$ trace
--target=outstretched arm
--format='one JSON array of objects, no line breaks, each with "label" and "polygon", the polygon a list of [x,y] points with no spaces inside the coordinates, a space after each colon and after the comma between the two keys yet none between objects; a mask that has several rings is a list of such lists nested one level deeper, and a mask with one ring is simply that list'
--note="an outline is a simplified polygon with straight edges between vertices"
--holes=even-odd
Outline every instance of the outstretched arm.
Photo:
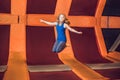
[{"label": "outstretched arm", "polygon": [[40,22],[44,23],[48,25],[54,26],[57,25],[57,22],[49,22],[45,20],[41,19],[40,18]]},{"label": "outstretched arm", "polygon": [[78,34],[82,34],[82,32],[80,32],[70,27],[70,26],[66,24],[64,25],[65,27],[66,28],[70,31]]}]

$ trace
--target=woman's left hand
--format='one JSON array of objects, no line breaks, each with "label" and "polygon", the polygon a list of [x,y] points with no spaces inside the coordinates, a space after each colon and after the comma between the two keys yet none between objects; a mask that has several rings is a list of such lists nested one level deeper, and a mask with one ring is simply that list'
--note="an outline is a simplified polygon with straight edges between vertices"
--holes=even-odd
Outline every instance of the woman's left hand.
[{"label": "woman's left hand", "polygon": [[78,32],[78,34],[84,34],[82,32]]}]

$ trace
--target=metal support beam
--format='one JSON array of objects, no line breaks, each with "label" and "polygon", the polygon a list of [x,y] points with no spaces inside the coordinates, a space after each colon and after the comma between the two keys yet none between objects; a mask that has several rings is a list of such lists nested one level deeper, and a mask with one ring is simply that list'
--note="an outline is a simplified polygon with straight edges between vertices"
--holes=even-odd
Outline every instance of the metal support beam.
[{"label": "metal support beam", "polygon": [[120,33],[117,38],[109,50],[110,51],[115,51],[120,44]]}]

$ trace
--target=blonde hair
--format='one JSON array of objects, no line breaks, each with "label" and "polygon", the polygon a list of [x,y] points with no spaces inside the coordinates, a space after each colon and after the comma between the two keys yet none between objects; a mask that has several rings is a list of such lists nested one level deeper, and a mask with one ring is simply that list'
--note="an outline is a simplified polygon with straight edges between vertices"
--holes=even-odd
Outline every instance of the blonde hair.
[{"label": "blonde hair", "polygon": [[70,21],[67,19],[65,14],[59,14],[57,18],[57,22],[59,23],[59,19],[60,15],[64,15],[65,18],[64,23],[68,24],[69,25],[70,25]]}]

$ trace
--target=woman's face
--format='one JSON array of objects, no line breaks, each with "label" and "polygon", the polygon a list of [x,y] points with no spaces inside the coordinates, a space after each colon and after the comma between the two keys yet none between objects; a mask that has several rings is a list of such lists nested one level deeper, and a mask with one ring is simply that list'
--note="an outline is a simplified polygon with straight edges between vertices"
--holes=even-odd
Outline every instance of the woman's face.
[{"label": "woman's face", "polygon": [[62,13],[59,17],[59,21],[62,22],[65,20],[65,17]]}]

